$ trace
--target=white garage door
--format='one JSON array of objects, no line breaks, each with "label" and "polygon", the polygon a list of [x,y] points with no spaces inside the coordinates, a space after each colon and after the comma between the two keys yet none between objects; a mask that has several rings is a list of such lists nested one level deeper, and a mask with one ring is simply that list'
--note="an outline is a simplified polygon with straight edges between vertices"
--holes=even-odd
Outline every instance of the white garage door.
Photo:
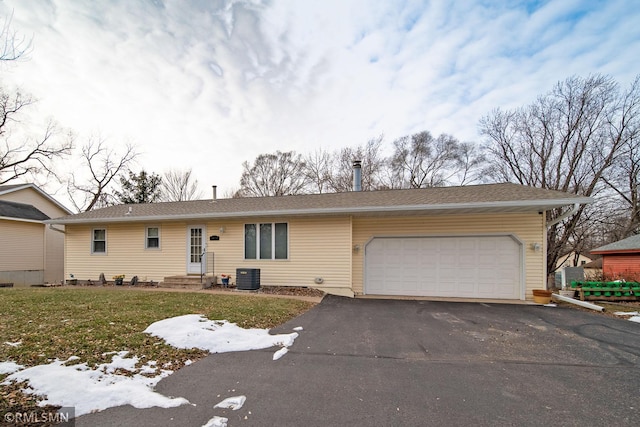
[{"label": "white garage door", "polygon": [[426,237],[374,238],[365,247],[365,294],[480,298],[518,299],[521,297],[522,268],[521,264],[521,244],[510,236],[472,236],[468,237]]}]

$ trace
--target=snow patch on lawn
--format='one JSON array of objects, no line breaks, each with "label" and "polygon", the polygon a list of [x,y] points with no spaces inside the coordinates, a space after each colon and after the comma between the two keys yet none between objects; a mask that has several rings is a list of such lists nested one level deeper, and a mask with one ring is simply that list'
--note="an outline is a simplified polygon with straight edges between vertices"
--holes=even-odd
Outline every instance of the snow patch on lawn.
[{"label": "snow patch on lawn", "polygon": [[23,368],[23,366],[15,363],[15,362],[8,361],[6,362],[0,362],[0,374],[10,374],[15,372]]},{"label": "snow patch on lawn", "polygon": [[623,317],[626,316],[630,316],[628,320],[633,322],[640,323],[640,313],[636,311],[632,312],[614,312],[615,315]]},{"label": "snow patch on lawn", "polygon": [[[189,403],[187,399],[167,397],[153,391],[152,388],[163,378],[173,372],[164,370],[154,377],[143,376],[137,372],[130,376],[113,373],[119,368],[133,373],[138,358],[124,358],[125,352],[120,352],[112,357],[112,362],[98,365],[96,369],[91,369],[84,363],[67,366],[67,362],[78,359],[74,357],[63,361],[57,359],[50,363],[29,368],[16,372],[8,376],[3,384],[26,381],[29,385],[23,392],[45,397],[38,405],[43,406],[48,405],[68,407],[75,407],[75,415],[78,416],[112,407],[130,404],[137,408],[147,408],[156,406],[165,408],[178,406]],[[153,368],[148,364],[142,368],[148,373]]]},{"label": "snow patch on lawn", "polygon": [[153,323],[144,332],[162,339],[168,344],[177,348],[187,349],[196,348],[214,353],[254,350],[269,348],[274,346],[289,347],[299,335],[295,332],[288,334],[270,335],[268,329],[244,329],[233,323],[225,321],[212,321],[201,315],[191,314],[166,319]]},{"label": "snow patch on lawn", "polygon": [[614,315],[621,316],[636,316],[640,315],[640,313],[636,311],[634,312],[614,312]]},{"label": "snow patch on lawn", "polygon": [[[48,364],[27,368],[10,361],[0,363],[0,374],[10,374],[2,384],[14,382],[27,382],[28,386],[23,392],[45,398],[38,404],[68,407],[75,407],[75,415],[79,416],[117,406],[128,405],[138,408],[161,407],[166,408],[189,404],[187,399],[180,397],[167,397],[152,390],[156,384],[174,371],[159,368],[156,361],[150,361],[136,369],[140,361],[137,356],[128,357],[128,351],[102,353],[113,356],[111,362],[91,368],[85,363],[68,364],[79,360],[76,355],[62,361],[57,359]],[[165,340],[169,345],[184,349],[197,348],[216,353],[262,349],[277,346],[281,347],[274,355],[274,360],[283,356],[297,337],[297,333],[270,335],[268,329],[245,329],[226,321],[212,321],[201,315],[185,315],[159,321],[152,324],[144,332]],[[223,400],[216,407],[238,410],[244,404],[245,396],[238,396]],[[228,419],[221,417],[214,417],[207,423],[207,427],[226,426]],[[121,374],[126,370],[130,375]],[[172,364],[166,362],[165,367]]]}]

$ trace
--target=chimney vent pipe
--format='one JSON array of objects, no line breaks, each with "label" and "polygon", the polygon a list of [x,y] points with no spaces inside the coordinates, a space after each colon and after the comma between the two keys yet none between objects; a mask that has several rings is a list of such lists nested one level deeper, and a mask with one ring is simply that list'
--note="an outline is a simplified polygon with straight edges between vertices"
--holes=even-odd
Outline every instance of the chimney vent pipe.
[{"label": "chimney vent pipe", "polygon": [[215,185],[212,186],[213,197],[213,201],[216,201],[217,199],[217,186]]},{"label": "chimney vent pipe", "polygon": [[354,160],[353,163],[353,191],[362,191],[362,185],[361,164],[362,162],[359,160]]}]

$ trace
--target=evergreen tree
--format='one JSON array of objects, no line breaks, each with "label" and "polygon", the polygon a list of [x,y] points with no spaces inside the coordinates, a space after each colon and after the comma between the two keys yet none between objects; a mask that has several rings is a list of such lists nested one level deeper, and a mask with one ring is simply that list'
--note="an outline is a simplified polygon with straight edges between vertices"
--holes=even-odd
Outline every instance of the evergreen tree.
[{"label": "evergreen tree", "polygon": [[158,175],[154,173],[149,174],[143,170],[138,174],[129,171],[129,178],[120,177],[122,192],[115,192],[115,196],[121,203],[128,204],[153,203],[161,200],[162,178]]}]

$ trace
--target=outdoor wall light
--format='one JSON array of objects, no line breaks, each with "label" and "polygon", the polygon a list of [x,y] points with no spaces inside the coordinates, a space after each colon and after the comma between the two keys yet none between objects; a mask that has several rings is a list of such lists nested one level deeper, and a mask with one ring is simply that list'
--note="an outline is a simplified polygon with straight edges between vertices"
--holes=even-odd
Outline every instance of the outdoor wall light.
[{"label": "outdoor wall light", "polygon": [[531,249],[536,252],[539,252],[541,249],[541,244],[536,242],[531,244]]},{"label": "outdoor wall light", "polygon": [[225,231],[225,227],[223,225],[222,227],[220,227],[219,231],[222,235]]},{"label": "outdoor wall light", "polygon": [[355,252],[359,252],[361,248],[359,244],[357,244],[353,246],[353,251]]}]

